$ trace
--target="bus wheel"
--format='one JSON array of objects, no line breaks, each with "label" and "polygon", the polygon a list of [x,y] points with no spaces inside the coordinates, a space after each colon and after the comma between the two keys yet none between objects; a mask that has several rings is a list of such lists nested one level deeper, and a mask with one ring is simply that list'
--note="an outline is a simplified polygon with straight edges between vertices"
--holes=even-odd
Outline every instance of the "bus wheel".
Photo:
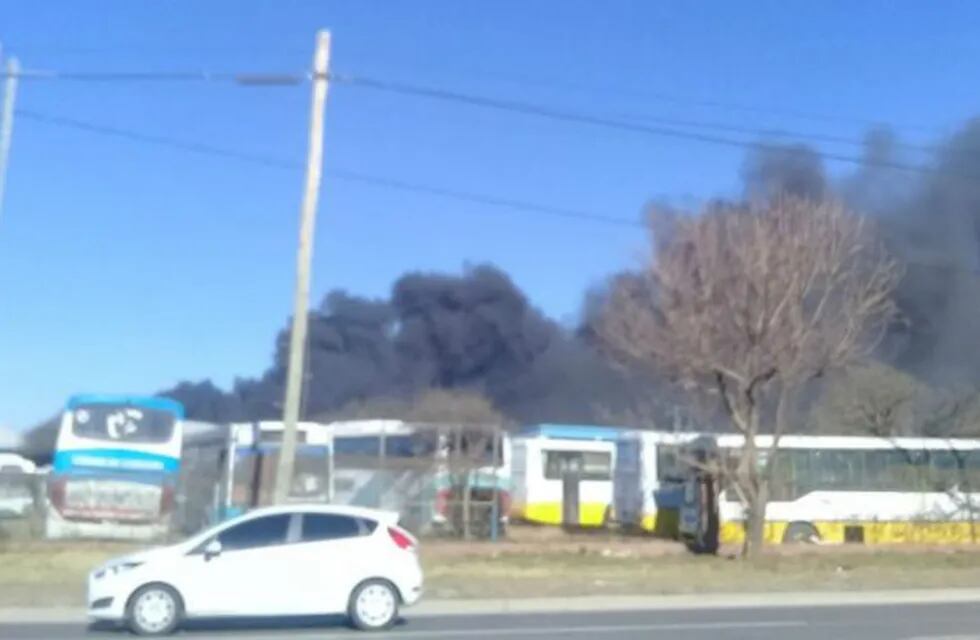
[{"label": "bus wheel", "polygon": [[812,524],[805,522],[793,522],[788,525],[783,537],[783,544],[819,543],[820,537],[818,530]]}]

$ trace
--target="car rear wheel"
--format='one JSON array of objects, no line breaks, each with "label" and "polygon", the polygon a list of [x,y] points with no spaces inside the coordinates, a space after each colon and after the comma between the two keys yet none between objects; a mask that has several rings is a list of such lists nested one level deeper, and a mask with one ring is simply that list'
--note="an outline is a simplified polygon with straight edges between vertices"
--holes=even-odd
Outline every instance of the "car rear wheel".
[{"label": "car rear wheel", "polygon": [[159,636],[172,634],[182,619],[182,604],[179,596],[173,588],[160,584],[152,584],[139,588],[130,599],[127,608],[127,624],[132,632],[138,635],[149,636]]},{"label": "car rear wheel", "polygon": [[394,587],[389,582],[375,579],[366,581],[358,586],[351,595],[349,606],[349,615],[352,623],[356,628],[367,631],[382,630],[389,628],[394,624],[398,616],[400,598]]}]

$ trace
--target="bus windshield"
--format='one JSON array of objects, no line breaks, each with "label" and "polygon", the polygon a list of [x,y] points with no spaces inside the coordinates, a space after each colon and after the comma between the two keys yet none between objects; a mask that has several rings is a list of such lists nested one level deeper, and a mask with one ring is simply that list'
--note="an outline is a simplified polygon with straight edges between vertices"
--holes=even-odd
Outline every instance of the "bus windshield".
[{"label": "bus windshield", "polygon": [[133,443],[159,443],[169,441],[172,437],[176,418],[172,412],[144,407],[101,404],[88,404],[76,407],[72,413],[72,431],[75,436],[86,439]]}]

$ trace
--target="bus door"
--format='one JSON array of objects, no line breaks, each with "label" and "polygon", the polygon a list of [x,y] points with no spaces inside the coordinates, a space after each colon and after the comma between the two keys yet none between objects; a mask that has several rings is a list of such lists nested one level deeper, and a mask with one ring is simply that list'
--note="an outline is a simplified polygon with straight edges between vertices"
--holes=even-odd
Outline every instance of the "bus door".
[{"label": "bus door", "polygon": [[719,545],[718,491],[716,478],[712,473],[691,466],[685,479],[682,502],[679,514],[679,532],[690,550],[696,553],[716,553]]},{"label": "bus door", "polygon": [[573,470],[567,470],[562,477],[562,525],[566,527],[578,527],[580,524],[580,498],[581,474]]}]

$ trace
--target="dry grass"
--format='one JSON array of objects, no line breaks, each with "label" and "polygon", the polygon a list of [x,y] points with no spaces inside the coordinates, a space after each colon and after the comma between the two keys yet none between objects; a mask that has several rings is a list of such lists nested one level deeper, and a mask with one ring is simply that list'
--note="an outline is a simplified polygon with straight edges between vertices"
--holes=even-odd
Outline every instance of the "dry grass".
[{"label": "dry grass", "polygon": [[[885,588],[980,587],[980,548],[929,549],[917,548],[813,547],[775,548],[755,562],[748,563],[726,557],[693,557],[676,544],[640,538],[612,537],[608,535],[568,535],[551,530],[512,530],[511,539],[498,543],[427,541],[421,546],[429,596],[435,598],[517,597],[579,595],[870,589]],[[133,547],[121,544],[36,542],[0,545],[0,606],[37,606],[78,605],[83,602],[84,580],[89,569],[111,557],[127,552]]]},{"label": "dry grass", "polygon": [[429,549],[423,556],[427,571],[428,593],[434,597],[447,598],[596,595],[605,594],[671,594],[682,593],[919,588],[950,587],[980,587],[980,550],[929,551],[917,550],[862,551],[820,548],[799,548],[790,553],[776,550],[753,562],[744,562],[728,556],[697,557],[682,553],[648,552],[633,545],[613,545],[597,548],[588,545],[573,551],[548,548],[535,551],[506,549],[453,553],[448,557],[439,549]]},{"label": "dry grass", "polygon": [[0,606],[43,606],[74,605],[83,603],[86,575],[92,568],[112,557],[126,553],[134,548],[130,545],[109,543],[47,542],[22,542],[0,544]]}]

